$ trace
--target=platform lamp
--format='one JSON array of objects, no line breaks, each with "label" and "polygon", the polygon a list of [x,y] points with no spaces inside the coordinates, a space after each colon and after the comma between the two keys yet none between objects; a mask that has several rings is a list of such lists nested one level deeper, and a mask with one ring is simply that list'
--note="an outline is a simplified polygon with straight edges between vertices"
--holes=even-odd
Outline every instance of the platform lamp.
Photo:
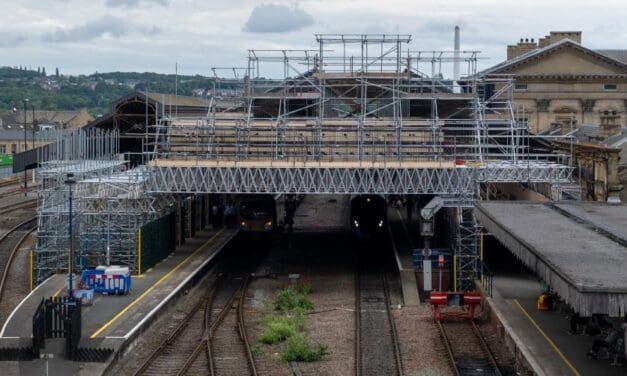
[{"label": "platform lamp", "polygon": [[69,191],[69,206],[68,210],[69,226],[69,231],[68,235],[69,239],[69,246],[70,250],[68,268],[68,280],[69,296],[73,298],[73,274],[74,258],[73,235],[73,220],[72,216],[73,212],[72,203],[72,187],[76,182],[72,173],[67,173],[67,179],[63,182],[68,185]]},{"label": "platform lamp", "polygon": [[32,149],[35,149],[35,139],[36,127],[38,124],[35,117],[35,108],[34,104],[31,104],[32,118],[31,130],[32,132]]},{"label": "platform lamp", "polygon": [[[27,115],[29,99],[25,98],[27,99],[23,99],[24,109],[24,148],[23,152],[25,153],[27,149]],[[25,163],[24,166],[24,196],[27,196],[27,171]]]}]

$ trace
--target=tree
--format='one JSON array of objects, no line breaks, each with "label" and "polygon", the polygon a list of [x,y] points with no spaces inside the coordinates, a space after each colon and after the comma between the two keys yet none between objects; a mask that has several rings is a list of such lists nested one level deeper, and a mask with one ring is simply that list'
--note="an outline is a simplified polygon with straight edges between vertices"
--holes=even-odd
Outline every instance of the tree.
[{"label": "tree", "polygon": [[38,65],[37,71],[39,75],[41,73],[41,69]]},{"label": "tree", "polygon": [[57,66],[55,69],[55,75],[58,80],[59,77],[59,70]]},{"label": "tree", "polygon": [[42,76],[46,77],[46,72],[45,67],[43,67],[42,72]]}]

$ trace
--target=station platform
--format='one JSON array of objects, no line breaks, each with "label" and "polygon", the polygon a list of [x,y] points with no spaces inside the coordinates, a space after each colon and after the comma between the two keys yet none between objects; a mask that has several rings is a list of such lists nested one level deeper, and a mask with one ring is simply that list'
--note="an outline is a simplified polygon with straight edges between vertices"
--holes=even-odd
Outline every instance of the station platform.
[{"label": "station platform", "polygon": [[[79,347],[104,348],[114,348],[114,357],[118,356],[158,315],[160,310],[184,291],[195,276],[208,266],[223,247],[236,235],[237,231],[232,229],[214,229],[197,232],[194,238],[189,239],[169,256],[140,276],[133,276],[131,293],[123,296],[94,295],[93,304],[82,308],[82,336]],[[50,277],[35,288],[13,311],[0,332],[0,347],[30,346],[32,331],[32,319],[34,311],[42,299],[66,294],[67,276],[62,273]],[[50,371],[56,362],[59,371],[66,371],[81,366],[64,360],[60,353],[51,363]],[[43,366],[43,361],[20,362],[20,368],[30,368],[34,371]],[[100,373],[97,368],[91,367],[90,373]],[[107,364],[101,364],[101,372],[106,368]]]},{"label": "station platform", "polygon": [[[542,289],[541,283],[536,276],[512,260],[507,265],[492,266],[494,273],[492,296],[487,302],[509,347],[514,349],[514,353],[537,375],[594,375],[615,376],[627,374],[627,365],[617,366],[611,365],[611,360],[605,359],[590,360],[586,355],[595,339],[603,339],[604,335],[590,336],[579,334],[572,335],[568,333],[570,313],[557,309],[553,311],[537,311],[536,300]],[[620,325],[622,321],[616,320],[615,326]]]},{"label": "station platform", "polygon": [[416,306],[420,304],[420,299],[415,267],[412,262],[412,254],[418,240],[419,229],[418,220],[414,217],[413,221],[409,221],[404,210],[391,207],[388,210],[388,229],[390,233],[390,238],[393,239],[392,245],[397,268],[399,273],[404,306]]},{"label": "station platform", "polygon": [[627,247],[621,239],[625,238],[627,230],[627,206],[621,205],[611,207],[605,204],[583,203],[549,203],[527,202],[486,201],[475,204],[475,215],[479,222],[520,260],[555,291],[566,303],[583,316],[589,316],[596,313],[609,315],[615,317],[620,316],[627,308]]}]

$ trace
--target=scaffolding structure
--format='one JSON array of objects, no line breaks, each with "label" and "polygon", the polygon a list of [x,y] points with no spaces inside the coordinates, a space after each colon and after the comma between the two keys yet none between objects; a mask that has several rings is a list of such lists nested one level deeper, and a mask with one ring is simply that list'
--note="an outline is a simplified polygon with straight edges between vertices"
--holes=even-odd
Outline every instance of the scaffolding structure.
[{"label": "scaffolding structure", "polygon": [[[67,271],[70,245],[71,240],[76,252],[75,265],[122,264],[136,270],[137,264],[136,243],[137,231],[142,225],[164,213],[176,200],[170,195],[155,197],[146,194],[145,182],[148,175],[146,166],[128,170],[124,161],[119,158],[119,132],[94,129],[81,130],[64,130],[48,132],[40,135],[40,142],[47,144],[40,149],[38,157],[39,163],[38,175],[41,183],[38,193],[38,206],[37,210],[38,230],[35,251],[35,277],[38,282],[53,273]],[[70,188],[73,196],[72,215],[72,235],[69,234],[69,202]],[[77,183],[71,186],[65,183],[69,178]]]},{"label": "scaffolding structure", "polygon": [[[568,154],[533,153],[527,124],[520,120],[512,104],[513,78],[505,75],[487,76],[476,73],[480,51],[420,51],[411,49],[411,35],[361,34],[316,34],[316,49],[249,50],[246,68],[214,68],[214,84],[207,115],[192,117],[160,114],[151,125],[147,116],[142,159],[148,164],[128,171],[117,153],[119,136],[115,131],[88,135],[61,134],[53,141],[47,155],[40,159],[46,185],[40,194],[39,216],[40,230],[37,247],[38,278],[65,267],[67,255],[67,186],[62,183],[68,171],[76,175],[76,241],[81,259],[90,263],[102,261],[106,250],[111,262],[136,267],[135,243],[139,226],[167,212],[183,194],[220,193],[265,193],[441,195],[454,213],[451,217],[457,229],[455,241],[460,287],[469,288],[476,274],[478,262],[476,239],[478,229],[470,208],[482,189],[492,183],[525,183],[551,187],[570,182],[572,171]],[[81,151],[74,156],[65,145],[74,141]],[[94,147],[91,140],[95,137],[111,147]],[[460,79],[445,78],[460,70],[465,75]]]},{"label": "scaffolding structure", "polygon": [[[477,73],[479,51],[415,51],[410,47],[411,35],[317,34],[318,48],[297,50],[249,50],[247,68],[214,69],[217,82],[207,118],[167,119],[151,127],[145,143],[151,154],[152,174],[147,188],[154,193],[198,192],[213,193],[244,193],[437,194],[447,198],[455,228],[453,244],[456,250],[457,276],[461,289],[472,289],[479,263],[477,241],[478,227],[468,204],[480,196],[481,188],[494,183],[521,183],[558,187],[571,181],[572,169],[568,155],[532,152],[528,127],[512,104],[513,78],[507,75],[485,76]],[[462,79],[446,79],[460,70],[465,73]],[[280,77],[276,79],[263,77],[277,72]],[[229,77],[219,78],[218,72],[229,72]]]},{"label": "scaffolding structure", "polygon": [[[510,76],[481,76],[477,74],[478,51],[414,51],[409,48],[410,35],[335,35],[317,34],[318,49],[288,50],[249,50],[247,68],[233,69],[232,76],[215,81],[223,88],[215,89],[208,115],[202,118],[163,119],[150,128],[145,143],[157,172],[151,180],[149,189],[155,192],[177,192],[181,191],[237,193],[241,192],[368,193],[381,187],[361,183],[387,174],[392,179],[381,193],[456,193],[468,191],[466,175],[474,181],[551,182],[568,181],[573,170],[563,163],[566,156],[530,153],[528,125],[517,120],[512,105],[513,82]],[[463,64],[466,75],[461,81],[443,78],[457,64]],[[262,72],[283,72],[280,79],[263,78]],[[400,166],[400,170],[415,171],[413,178],[393,169]],[[246,179],[245,187],[231,183]],[[443,191],[439,188],[444,180],[449,188]],[[467,168],[468,172],[456,172],[460,167]],[[365,187],[365,190],[350,191],[355,187]],[[214,74],[229,70],[215,69]],[[352,178],[351,171],[361,176]],[[421,172],[430,171],[427,177]]]}]

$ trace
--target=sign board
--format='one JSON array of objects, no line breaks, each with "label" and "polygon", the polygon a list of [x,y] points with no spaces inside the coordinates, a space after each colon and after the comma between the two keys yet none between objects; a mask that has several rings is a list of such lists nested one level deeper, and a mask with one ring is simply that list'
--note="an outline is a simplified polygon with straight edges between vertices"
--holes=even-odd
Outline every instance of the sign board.
[{"label": "sign board", "polygon": [[432,289],[432,267],[431,260],[423,260],[423,290],[426,291],[431,291]]}]

